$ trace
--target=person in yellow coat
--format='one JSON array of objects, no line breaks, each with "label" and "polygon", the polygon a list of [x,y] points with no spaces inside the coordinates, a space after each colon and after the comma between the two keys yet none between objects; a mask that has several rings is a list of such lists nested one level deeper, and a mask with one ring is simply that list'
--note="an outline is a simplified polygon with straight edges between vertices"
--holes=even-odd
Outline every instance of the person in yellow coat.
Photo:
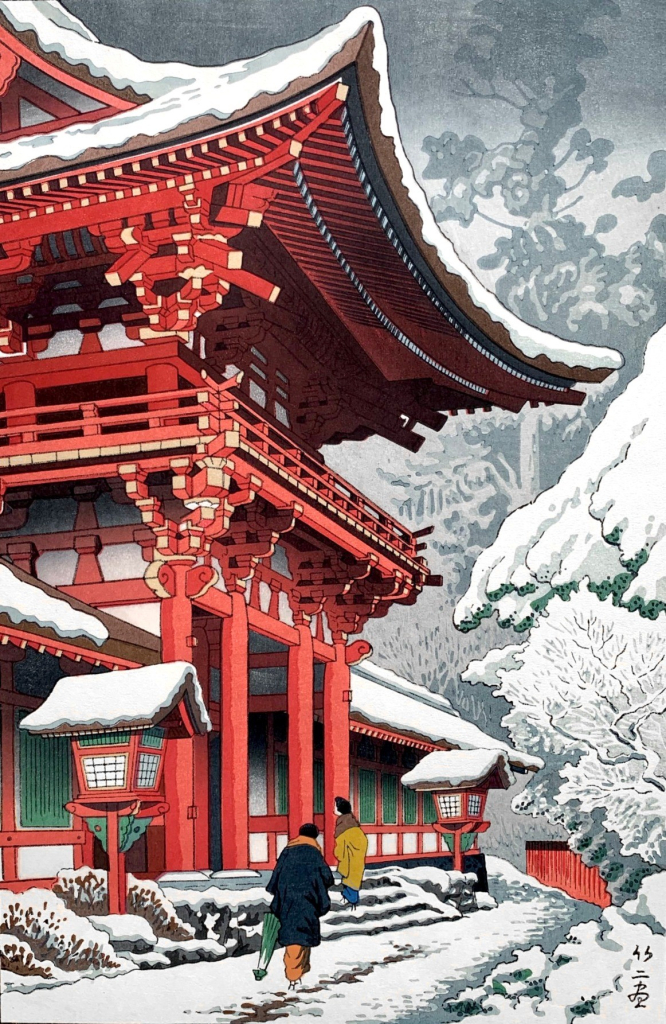
[{"label": "person in yellow coat", "polygon": [[335,810],[336,818],[334,855],[338,863],[338,870],[342,878],[343,887],[342,892],[343,898],[354,910],[358,904],[365,866],[368,843],[367,837],[361,828],[359,822],[353,814],[350,802],[343,797],[335,797]]}]

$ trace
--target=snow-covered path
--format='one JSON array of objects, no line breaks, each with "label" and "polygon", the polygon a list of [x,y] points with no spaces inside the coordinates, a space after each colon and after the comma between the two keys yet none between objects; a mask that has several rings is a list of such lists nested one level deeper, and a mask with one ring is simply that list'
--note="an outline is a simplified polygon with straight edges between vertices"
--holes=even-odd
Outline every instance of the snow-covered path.
[{"label": "snow-covered path", "polygon": [[40,989],[26,996],[14,993],[4,996],[2,1019],[7,1024],[98,1024],[178,1024],[189,1021],[269,1021],[286,1017],[317,1017],[341,1024],[387,1020],[428,1024],[441,1021],[442,1000],[483,979],[496,964],[511,961],[512,951],[539,943],[552,950],[574,922],[598,916],[598,909],[531,881],[502,862],[499,875],[491,870],[491,887],[500,904],[496,909],[478,912],[463,919],[371,936],[355,936],[328,941],[313,952],[313,969],[301,991],[287,994],[279,953],[274,959],[267,977],[260,985],[252,977],[255,955],[155,971],[136,971],[113,979],[99,978],[53,989]]}]

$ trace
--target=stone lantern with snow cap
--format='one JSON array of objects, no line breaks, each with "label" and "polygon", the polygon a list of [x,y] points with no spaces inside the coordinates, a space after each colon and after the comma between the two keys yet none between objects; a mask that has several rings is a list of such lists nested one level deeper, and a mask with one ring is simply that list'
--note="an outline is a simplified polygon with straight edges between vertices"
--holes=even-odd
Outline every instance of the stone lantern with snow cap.
[{"label": "stone lantern with snow cap", "polygon": [[439,750],[429,753],[412,769],[402,777],[403,786],[414,790],[432,793],[438,819],[433,828],[445,836],[447,844],[453,855],[455,870],[463,871],[463,854],[475,843],[476,835],[490,828],[490,822],[482,820],[488,791],[493,788],[508,789],[515,781],[506,751],[496,749],[474,749],[470,750]]},{"label": "stone lantern with snow cap", "polygon": [[60,679],[45,702],[21,721],[20,728],[41,736],[69,736],[71,740],[78,785],[78,797],[65,806],[70,812],[86,819],[90,829],[101,841],[109,857],[109,913],[124,913],[126,898],[125,853],[144,832],[153,817],[167,813],[169,807],[162,793],[162,780],[167,747],[170,740],[189,737],[209,731],[211,727],[194,666],[184,662],[172,662],[109,673],[72,676]]}]

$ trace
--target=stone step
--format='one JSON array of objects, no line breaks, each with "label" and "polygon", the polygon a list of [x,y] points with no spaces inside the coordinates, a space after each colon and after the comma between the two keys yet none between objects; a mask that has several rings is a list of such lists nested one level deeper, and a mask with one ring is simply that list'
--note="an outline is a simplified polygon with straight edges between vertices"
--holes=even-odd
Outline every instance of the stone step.
[{"label": "stone step", "polygon": [[449,920],[444,915],[430,908],[423,908],[401,916],[384,917],[373,919],[361,919],[357,918],[343,921],[338,927],[333,922],[325,919],[321,923],[322,937],[325,941],[360,934],[372,935],[419,926],[434,925]]}]

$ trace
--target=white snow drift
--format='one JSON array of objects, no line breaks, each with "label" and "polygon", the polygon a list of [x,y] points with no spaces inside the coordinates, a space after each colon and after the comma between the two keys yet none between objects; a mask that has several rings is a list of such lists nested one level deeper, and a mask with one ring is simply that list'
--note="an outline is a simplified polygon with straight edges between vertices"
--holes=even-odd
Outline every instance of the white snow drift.
[{"label": "white snow drift", "polygon": [[513,587],[496,602],[499,618],[517,624],[538,613],[532,603],[545,596],[551,588],[579,582],[588,576],[594,585],[604,584],[608,590],[618,575],[629,571],[633,577],[621,599],[654,617],[659,607],[644,608],[651,601],[666,602],[666,463],[661,456],[666,440],[666,408],[661,387],[666,374],[666,327],[653,335],[646,350],[644,370],[611,405],[600,425],[595,429],[583,454],[568,467],[557,484],[534,501],[512,513],[502,525],[496,541],[477,559],[468,592],[458,605],[454,616],[457,626],[472,623],[492,598]]}]

